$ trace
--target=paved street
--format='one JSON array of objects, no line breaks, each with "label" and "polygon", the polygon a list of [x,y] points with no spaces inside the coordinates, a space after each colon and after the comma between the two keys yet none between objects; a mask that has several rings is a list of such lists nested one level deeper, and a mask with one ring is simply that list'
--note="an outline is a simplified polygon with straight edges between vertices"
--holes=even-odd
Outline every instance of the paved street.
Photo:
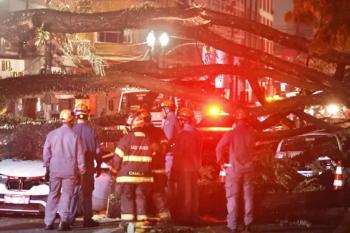
[{"label": "paved street", "polygon": [[[33,233],[48,232],[43,229],[43,221],[41,216],[20,216],[13,215],[9,216],[0,216],[0,233],[10,233],[14,232]],[[295,233],[328,233],[333,231],[335,227],[334,225],[316,225],[307,227],[305,226],[282,226],[278,224],[259,224],[253,227],[253,232],[261,232],[268,233],[272,232]],[[82,223],[80,219],[73,228],[73,232],[78,232],[85,233],[83,232],[100,233],[114,233],[123,232],[122,228],[118,227],[118,221],[112,219],[102,218],[98,218],[101,224],[101,227],[87,229],[82,227]],[[220,223],[207,223],[211,225],[196,228],[192,228],[176,226],[170,230],[157,230],[152,229],[146,232],[170,232],[189,233],[193,232],[198,233],[217,233],[224,232],[224,222]],[[59,232],[55,230],[49,232]]]}]

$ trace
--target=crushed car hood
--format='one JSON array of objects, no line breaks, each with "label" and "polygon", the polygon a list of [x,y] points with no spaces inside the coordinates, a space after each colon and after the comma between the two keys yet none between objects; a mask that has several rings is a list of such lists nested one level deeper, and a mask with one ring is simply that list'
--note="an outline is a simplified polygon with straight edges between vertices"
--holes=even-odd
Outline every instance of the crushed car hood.
[{"label": "crushed car hood", "polygon": [[39,160],[17,160],[8,159],[0,161],[0,173],[1,175],[18,177],[35,177],[44,176],[46,171],[46,170],[43,166],[43,162]]}]

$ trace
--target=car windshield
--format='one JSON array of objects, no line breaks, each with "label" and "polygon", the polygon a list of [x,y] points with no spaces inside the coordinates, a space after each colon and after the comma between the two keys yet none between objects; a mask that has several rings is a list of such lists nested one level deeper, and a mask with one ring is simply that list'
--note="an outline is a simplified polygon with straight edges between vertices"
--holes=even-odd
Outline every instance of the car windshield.
[{"label": "car windshield", "polygon": [[308,149],[311,149],[323,143],[327,142],[331,143],[338,148],[336,137],[331,135],[307,135],[303,136],[300,136],[288,139],[287,139],[283,142],[281,147],[281,151],[304,151]]}]

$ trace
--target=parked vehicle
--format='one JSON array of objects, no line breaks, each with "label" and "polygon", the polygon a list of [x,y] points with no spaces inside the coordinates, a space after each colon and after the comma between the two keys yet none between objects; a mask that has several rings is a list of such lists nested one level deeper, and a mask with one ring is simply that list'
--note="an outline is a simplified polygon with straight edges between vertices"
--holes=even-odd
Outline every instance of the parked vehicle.
[{"label": "parked vehicle", "polygon": [[[343,153],[343,147],[342,143],[340,139],[336,134],[321,132],[314,132],[312,133],[304,134],[281,140],[278,144],[275,156],[278,159],[282,159],[287,158],[295,160],[299,160],[300,156],[306,151],[315,148],[324,143],[329,143],[329,148],[335,148],[331,153]],[[328,170],[334,170],[337,162],[333,160],[331,154],[325,154],[321,153],[315,156],[315,160],[310,163],[305,164],[301,164],[298,173],[304,176],[311,176],[316,175],[312,169],[312,165],[316,160],[320,168],[320,172]]]},{"label": "parked vehicle", "polygon": [[[0,212],[39,213],[44,212],[49,191],[49,186],[44,178],[46,170],[43,166],[43,162],[39,160],[17,160],[8,159],[0,161]],[[95,178],[95,187],[92,200],[93,204],[93,210],[98,211],[106,209],[108,196],[110,189],[110,180],[111,178],[109,174],[107,165],[102,163],[102,174],[97,178]]]}]

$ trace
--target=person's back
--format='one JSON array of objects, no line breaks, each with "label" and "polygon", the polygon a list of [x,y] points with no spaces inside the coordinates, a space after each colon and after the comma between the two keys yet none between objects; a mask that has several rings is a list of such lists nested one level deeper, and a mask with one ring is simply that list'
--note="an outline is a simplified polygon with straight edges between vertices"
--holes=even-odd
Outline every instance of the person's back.
[{"label": "person's back", "polygon": [[198,133],[192,125],[194,114],[191,109],[183,107],[179,109],[178,116],[179,122],[182,129],[175,139],[174,160],[173,168],[171,174],[172,179],[177,183],[176,199],[174,208],[173,209],[175,217],[175,221],[181,224],[190,225],[196,224],[198,220],[198,189],[199,169],[201,165],[201,141]]},{"label": "person's back", "polygon": [[185,124],[184,129],[179,133],[175,139],[174,161],[173,168],[174,172],[178,171],[195,172],[200,168],[201,158],[201,142],[199,132],[195,129],[189,124]]},{"label": "person's back", "polygon": [[95,157],[98,153],[99,148],[97,144],[96,135],[94,130],[90,125],[85,122],[79,122],[75,124],[74,123],[73,130],[81,139],[84,146],[84,149],[86,154],[85,158],[86,168],[89,171],[93,171],[94,167],[94,161]]},{"label": "person's back", "polygon": [[48,134],[47,138],[48,142],[46,143],[50,144],[51,156],[50,161],[47,161],[44,154],[44,163],[49,165],[50,173],[55,173],[56,176],[66,178],[64,177],[76,176],[77,172],[77,166],[81,165],[77,161],[77,155],[76,153],[78,141],[79,139],[77,135],[73,132],[71,128],[66,125],[64,125],[52,131]]},{"label": "person's back", "polygon": [[75,134],[71,128],[74,120],[74,116],[70,110],[65,109],[60,112],[60,119],[63,124],[61,127],[50,132],[46,138],[43,150],[43,155],[44,167],[46,167],[49,180],[50,189],[45,208],[45,216],[44,221],[46,230],[54,230],[54,222],[58,211],[60,218],[59,230],[71,230],[69,218],[70,210],[69,210],[78,174],[82,176],[86,173],[83,148],[80,138]]},{"label": "person's back", "polygon": [[237,124],[236,128],[232,132],[231,137],[232,137],[229,150],[230,150],[229,163],[233,166],[236,171],[242,171],[254,168],[253,167],[253,151],[255,143],[255,137],[254,130],[249,126],[245,123]]},{"label": "person's back", "polygon": [[225,133],[217,144],[216,150],[217,162],[220,166],[224,167],[224,164],[227,162],[224,155],[224,147],[229,145],[229,162],[231,166],[225,169],[227,173],[225,181],[225,187],[227,202],[227,227],[233,232],[237,232],[238,225],[239,207],[240,199],[243,195],[244,203],[244,223],[248,232],[253,221],[253,217],[254,203],[253,199],[254,195],[254,156],[253,152],[255,144],[255,131],[249,126],[248,113],[243,109],[237,109],[235,116],[236,124],[234,130]]}]

